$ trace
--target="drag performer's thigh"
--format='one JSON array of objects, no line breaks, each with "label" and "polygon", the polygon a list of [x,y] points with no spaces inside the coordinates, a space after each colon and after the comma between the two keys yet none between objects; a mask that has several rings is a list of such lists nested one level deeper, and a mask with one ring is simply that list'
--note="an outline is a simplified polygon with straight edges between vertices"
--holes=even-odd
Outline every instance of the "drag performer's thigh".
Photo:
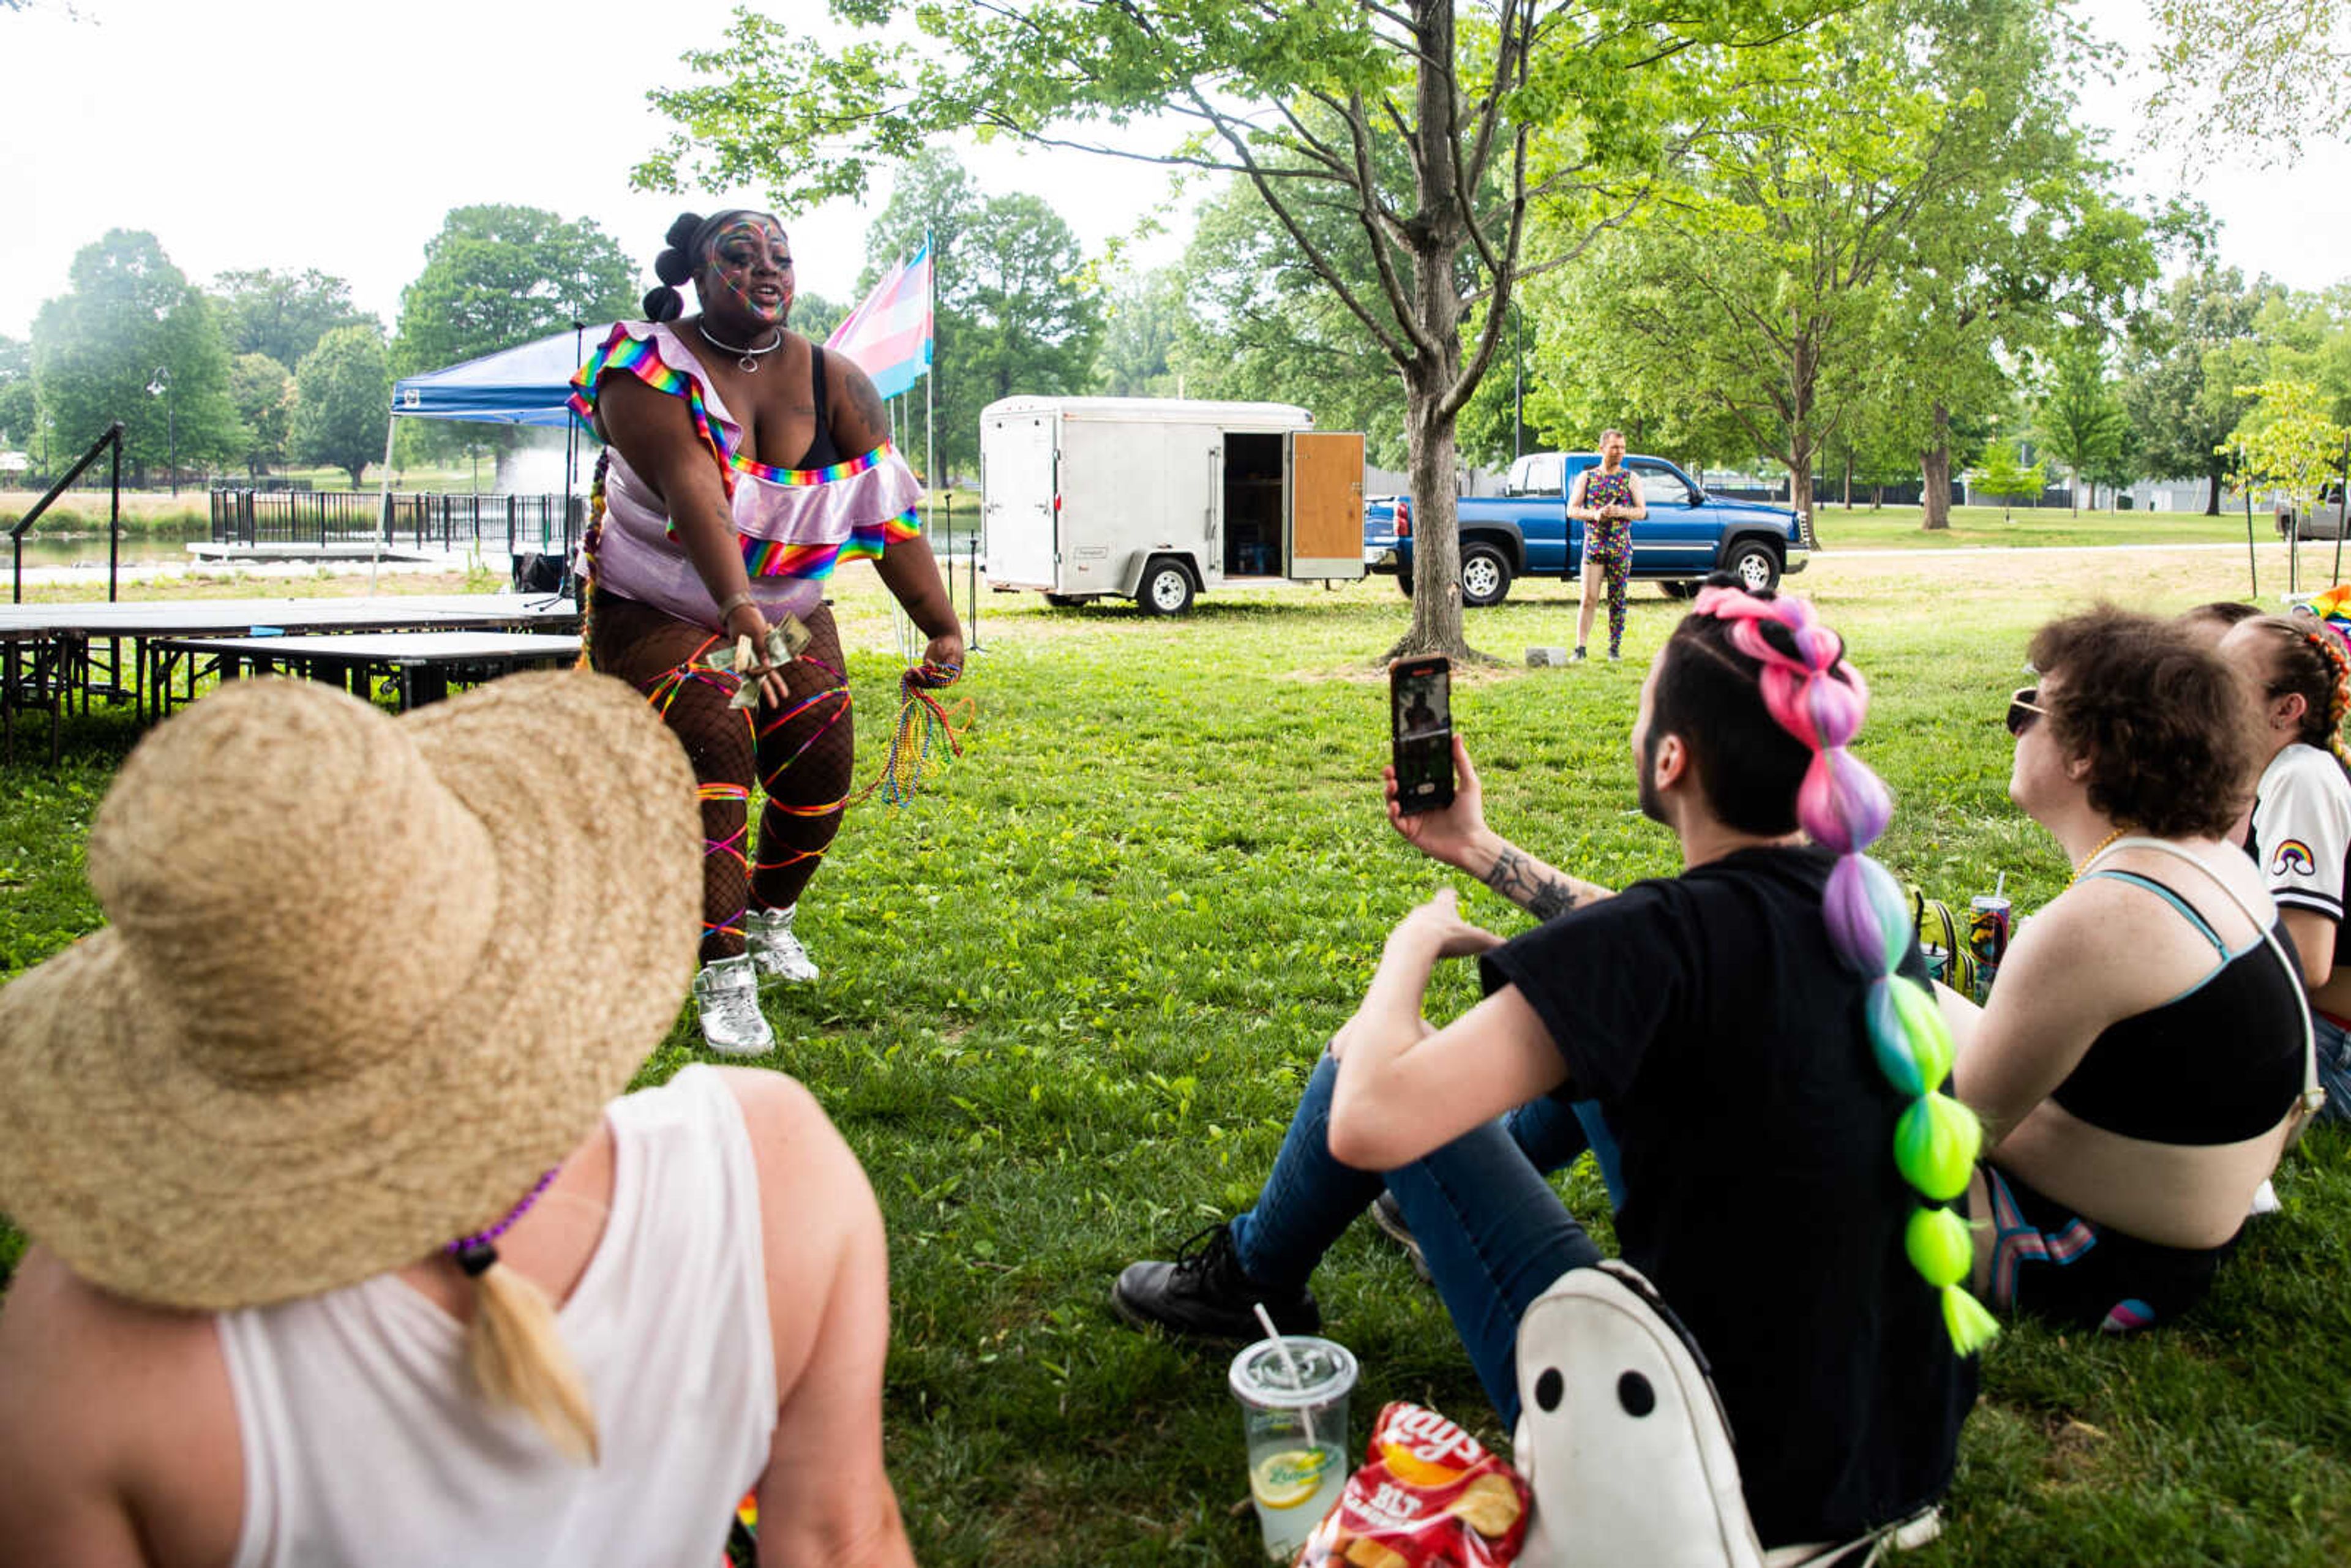
[{"label": "drag performer's thigh", "polygon": [[753,901],[763,908],[781,908],[794,904],[839,828],[852,777],[854,727],[837,626],[829,605],[819,605],[803,619],[811,639],[807,648],[783,670],[789,695],[781,709],[765,706],[760,711],[757,768],[768,802],[761,816]]},{"label": "drag performer's thigh", "polygon": [[714,674],[677,677],[716,642],[717,633],[599,590],[590,607],[590,662],[596,670],[626,681],[656,702],[665,721],[684,747],[699,784],[705,847],[703,957],[706,960],[737,956],[745,950],[741,917],[747,900],[747,868],[744,845],[749,790],[755,782],[753,731],[744,711],[728,706],[734,682]]}]

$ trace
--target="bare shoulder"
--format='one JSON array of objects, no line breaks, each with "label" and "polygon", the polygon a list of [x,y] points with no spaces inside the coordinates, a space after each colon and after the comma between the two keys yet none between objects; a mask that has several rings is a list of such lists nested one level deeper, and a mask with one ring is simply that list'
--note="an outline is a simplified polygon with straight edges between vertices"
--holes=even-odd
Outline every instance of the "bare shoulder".
[{"label": "bare shoulder", "polygon": [[831,430],[837,446],[845,454],[869,453],[890,437],[889,417],[883,402],[867,373],[844,354],[834,352],[826,355],[826,371],[831,394],[829,400]]},{"label": "bare shoulder", "polygon": [[[55,1255],[37,1246],[27,1252],[0,1308],[0,1539],[34,1530],[34,1538],[70,1544],[62,1560],[140,1562],[135,1542],[141,1532],[167,1561],[201,1560],[235,1538],[242,1492],[234,1399],[210,1315],[161,1312],[118,1301],[78,1280]],[[111,1555],[118,1539],[130,1543],[130,1555]]]},{"label": "bare shoulder", "polygon": [[[758,1171],[770,1241],[798,1248],[824,1245],[872,1205],[870,1187],[856,1156],[808,1088],[785,1073],[755,1068],[718,1067],[720,1072],[741,1108]],[[775,1221],[789,1218],[781,1234]]]}]

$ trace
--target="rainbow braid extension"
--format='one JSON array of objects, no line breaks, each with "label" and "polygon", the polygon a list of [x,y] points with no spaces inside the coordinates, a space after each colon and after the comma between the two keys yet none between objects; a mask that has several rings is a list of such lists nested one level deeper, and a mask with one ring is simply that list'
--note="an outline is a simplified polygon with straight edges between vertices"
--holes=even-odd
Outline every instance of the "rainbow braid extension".
[{"label": "rainbow braid extension", "polygon": [[[747,805],[750,792],[747,786],[725,783],[705,783],[697,786],[696,798],[701,803],[737,802],[746,806],[746,818],[732,834],[722,840],[705,839],[705,859],[712,855],[731,855],[743,869],[747,883],[750,871],[745,846],[748,829]],[[715,924],[706,920],[702,922],[704,935],[722,934],[737,937],[743,936],[747,905],[724,921]]]},{"label": "rainbow braid extension", "polygon": [[1966,1222],[1948,1206],[1965,1193],[1981,1144],[1980,1125],[1968,1108],[1942,1092],[1955,1058],[1953,1043],[1931,988],[1895,972],[1915,936],[1910,909],[1894,877],[1864,852],[1888,825],[1893,802],[1881,779],[1845,749],[1867,713],[1868,691],[1860,673],[1843,660],[1843,641],[1801,599],[1761,599],[1735,589],[1711,587],[1699,591],[1693,612],[1729,622],[1731,645],[1761,664],[1761,694],[1774,720],[1815,753],[1798,792],[1797,818],[1809,837],[1839,855],[1825,888],[1823,912],[1833,946],[1847,967],[1870,980],[1865,1010],[1867,1035],[1881,1072],[1910,1101],[1895,1128],[1894,1155],[1900,1174],[1928,1201],[1914,1210],[1906,1230],[1906,1251],[1914,1267],[1938,1291],[1947,1333],[1959,1354],[1974,1354],[1999,1333],[1997,1322],[1964,1288],[1973,1265],[1973,1241]]},{"label": "rainbow braid extension", "polygon": [[592,605],[596,575],[596,556],[601,545],[601,532],[606,511],[606,481],[610,462],[610,447],[600,450],[593,472],[589,500],[589,516],[581,538],[583,570],[580,584],[580,646],[576,668],[592,670],[591,643]]},{"label": "rainbow braid extension", "polygon": [[2314,596],[2302,609],[2304,632],[2323,653],[2332,672],[2326,730],[2329,749],[2346,766],[2351,766],[2351,746],[2346,746],[2344,727],[2346,716],[2351,716],[2351,585],[2338,585]]}]

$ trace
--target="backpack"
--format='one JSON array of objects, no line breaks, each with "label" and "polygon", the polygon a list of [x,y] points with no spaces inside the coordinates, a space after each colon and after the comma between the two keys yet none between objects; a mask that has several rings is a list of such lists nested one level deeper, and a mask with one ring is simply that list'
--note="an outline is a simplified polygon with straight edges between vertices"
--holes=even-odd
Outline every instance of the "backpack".
[{"label": "backpack", "polygon": [[1917,937],[1924,946],[1938,948],[1944,956],[1942,972],[1937,972],[1933,954],[1928,956],[1929,975],[1963,997],[1980,1001],[1977,992],[1978,963],[1969,945],[1967,923],[1955,917],[1950,907],[1940,900],[1928,899],[1915,883],[1908,887]]},{"label": "backpack", "polygon": [[1640,1271],[1616,1259],[1570,1270],[1528,1307],[1519,1324],[1516,1351],[1520,1414],[1513,1437],[1513,1460],[1533,1500],[1519,1568],[1868,1568],[1886,1544],[1919,1545],[1939,1531],[1939,1512],[1933,1509],[1854,1542],[1765,1549],[1758,1542],[1744,1500],[1732,1437],[1703,1354],[1690,1334]]}]

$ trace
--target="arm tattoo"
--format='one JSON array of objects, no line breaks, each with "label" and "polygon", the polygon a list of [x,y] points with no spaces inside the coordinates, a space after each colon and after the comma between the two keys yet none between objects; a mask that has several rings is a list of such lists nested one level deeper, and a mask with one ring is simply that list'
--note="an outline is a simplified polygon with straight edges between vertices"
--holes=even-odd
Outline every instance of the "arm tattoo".
[{"label": "arm tattoo", "polygon": [[1507,846],[1499,851],[1494,863],[1483,880],[1490,889],[1521,905],[1540,919],[1547,920],[1575,907],[1578,900],[1567,879],[1543,876],[1528,858]]}]

